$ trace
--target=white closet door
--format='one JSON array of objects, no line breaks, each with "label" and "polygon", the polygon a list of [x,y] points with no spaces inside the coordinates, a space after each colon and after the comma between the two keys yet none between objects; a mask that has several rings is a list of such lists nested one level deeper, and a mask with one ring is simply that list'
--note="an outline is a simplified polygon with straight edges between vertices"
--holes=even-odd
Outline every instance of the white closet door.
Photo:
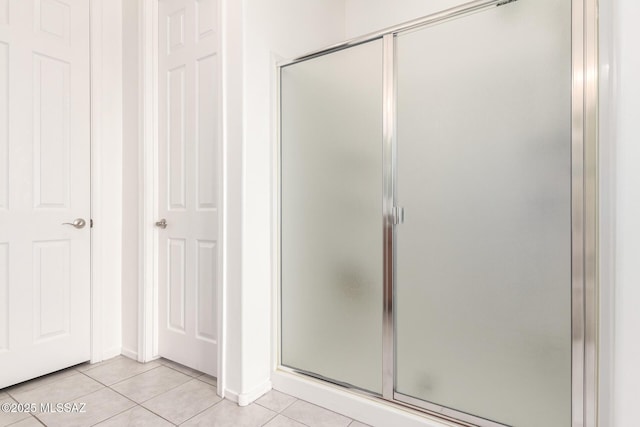
[{"label": "white closet door", "polygon": [[158,137],[158,219],[166,220],[166,228],[159,227],[158,271],[159,293],[159,355],[212,375],[217,375],[217,318],[216,301],[219,263],[218,222],[219,83],[217,45],[217,2],[213,0],[160,0],[159,4]]},{"label": "white closet door", "polygon": [[[86,361],[90,356],[90,138],[89,47],[89,6],[86,0],[0,0],[0,388]],[[62,225],[76,221],[77,225],[85,221],[85,226]]]}]

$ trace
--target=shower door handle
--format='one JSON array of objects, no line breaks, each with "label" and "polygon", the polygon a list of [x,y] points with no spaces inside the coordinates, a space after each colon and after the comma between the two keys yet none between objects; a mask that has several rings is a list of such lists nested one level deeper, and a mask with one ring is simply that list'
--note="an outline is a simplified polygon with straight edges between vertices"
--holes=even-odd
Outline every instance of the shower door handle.
[{"label": "shower door handle", "polygon": [[392,224],[395,225],[399,225],[404,223],[404,208],[399,206],[394,206],[392,209],[391,220],[392,218]]}]

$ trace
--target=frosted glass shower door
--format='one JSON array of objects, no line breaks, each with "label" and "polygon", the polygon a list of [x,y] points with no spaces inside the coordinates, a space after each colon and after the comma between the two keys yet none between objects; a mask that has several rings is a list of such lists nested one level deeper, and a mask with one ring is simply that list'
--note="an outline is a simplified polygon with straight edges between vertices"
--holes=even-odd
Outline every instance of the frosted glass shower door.
[{"label": "frosted glass shower door", "polygon": [[375,40],[348,49],[285,66],[281,70],[281,361],[284,366],[377,393],[381,393],[382,296],[382,41]]},{"label": "frosted glass shower door", "polygon": [[565,0],[521,1],[397,36],[397,203],[405,209],[405,222],[397,227],[396,268],[396,398],[446,413],[450,409],[511,427],[569,427],[571,421],[571,1]]}]

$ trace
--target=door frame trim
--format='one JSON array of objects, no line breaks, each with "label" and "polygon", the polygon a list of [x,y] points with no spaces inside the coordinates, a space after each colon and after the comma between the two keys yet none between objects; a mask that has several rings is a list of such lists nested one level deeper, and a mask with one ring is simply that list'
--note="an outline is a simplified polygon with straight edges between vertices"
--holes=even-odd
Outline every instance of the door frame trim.
[{"label": "door frame trim", "polygon": [[[105,343],[105,331],[109,328],[106,319],[113,314],[111,306],[105,306],[104,298],[107,290],[112,286],[120,285],[118,283],[110,284],[105,282],[103,272],[103,264],[108,264],[113,254],[109,253],[108,242],[112,239],[106,238],[103,232],[105,219],[113,215],[114,209],[102,202],[108,195],[104,185],[112,179],[110,170],[104,167],[104,151],[106,146],[103,142],[104,136],[110,136],[104,125],[112,113],[103,111],[103,106],[111,100],[104,93],[103,88],[108,77],[103,71],[104,58],[108,55],[112,41],[104,38],[105,28],[104,22],[108,15],[104,10],[105,0],[89,0],[89,37],[90,147],[90,219],[99,225],[90,229],[90,363],[96,363],[121,354],[121,343],[107,347]],[[108,222],[119,226],[116,219]],[[120,316],[119,307],[114,315]],[[120,140],[114,140],[114,144],[121,144]]]},{"label": "door frame trim", "polygon": [[90,217],[95,222],[91,232],[91,293],[90,300],[91,332],[90,361],[94,363],[120,355],[122,351],[121,326],[122,260],[122,174],[122,72],[122,37],[122,8],[118,3],[107,0],[88,0],[89,10],[90,123],[90,175],[91,185]]},{"label": "door frame trim", "polygon": [[[99,162],[99,154],[101,147],[100,129],[101,119],[101,72],[102,47],[101,43],[102,23],[102,13],[101,0],[91,0],[89,5],[90,25],[89,71],[90,77],[90,176],[91,183],[90,188],[90,213],[91,219],[98,218],[101,210],[100,196],[101,180]],[[101,261],[99,257],[102,239],[100,229],[90,228],[90,315],[91,320],[90,353],[90,363],[96,363],[103,360],[102,317],[101,304],[102,300]]]},{"label": "door frame trim", "polygon": [[158,13],[157,0],[141,0],[139,4],[139,49],[141,56],[139,63],[139,106],[141,121],[139,129],[139,173],[138,182],[140,196],[139,201],[140,215],[139,219],[140,245],[139,252],[138,329],[138,361],[145,362],[158,358],[157,331],[157,271],[156,267],[157,245],[157,233],[151,228],[156,214],[155,202],[157,198],[156,174],[157,156],[156,152],[157,134],[157,73],[157,21]]},{"label": "door frame trim", "polygon": [[[139,129],[139,172],[138,181],[139,207],[139,251],[138,306],[138,361],[146,362],[159,358],[158,343],[158,309],[159,302],[157,257],[158,253],[158,231],[154,224],[157,216],[158,184],[156,179],[158,171],[158,107],[157,103],[158,97],[158,4],[160,0],[138,0],[139,16],[138,49],[141,54],[138,65],[139,87],[138,105],[141,122]],[[224,367],[225,319],[224,315],[225,261],[225,233],[226,219],[224,198],[226,183],[224,168],[224,141],[222,137],[224,122],[220,120],[221,125],[218,134],[218,225],[218,243],[217,274],[218,284],[216,292],[217,308],[217,347],[218,355],[217,378],[217,393],[224,398]],[[220,28],[221,2],[217,2],[218,29]],[[224,67],[219,63],[219,74],[221,79]],[[219,36],[218,41],[218,53],[222,44]]]}]

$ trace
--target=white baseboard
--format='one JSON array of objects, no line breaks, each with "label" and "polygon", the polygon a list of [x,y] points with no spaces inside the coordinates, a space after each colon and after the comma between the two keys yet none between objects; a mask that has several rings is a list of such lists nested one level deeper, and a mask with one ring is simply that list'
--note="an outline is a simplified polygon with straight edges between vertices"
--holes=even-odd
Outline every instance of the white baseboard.
[{"label": "white baseboard", "polygon": [[123,347],[121,353],[124,356],[133,360],[138,360],[138,355],[137,351],[136,351],[129,349]]},{"label": "white baseboard", "polygon": [[225,398],[234,402],[238,403],[239,406],[246,406],[252,403],[272,389],[272,382],[268,380],[261,384],[257,387],[250,391],[245,393],[238,393],[234,391],[229,389],[225,390]]},{"label": "white baseboard", "polygon": [[272,375],[272,381],[274,389],[344,415],[351,418],[375,427],[460,427],[457,424],[426,415],[416,411],[377,398],[359,394],[344,388],[298,374],[280,371],[275,371]]}]

